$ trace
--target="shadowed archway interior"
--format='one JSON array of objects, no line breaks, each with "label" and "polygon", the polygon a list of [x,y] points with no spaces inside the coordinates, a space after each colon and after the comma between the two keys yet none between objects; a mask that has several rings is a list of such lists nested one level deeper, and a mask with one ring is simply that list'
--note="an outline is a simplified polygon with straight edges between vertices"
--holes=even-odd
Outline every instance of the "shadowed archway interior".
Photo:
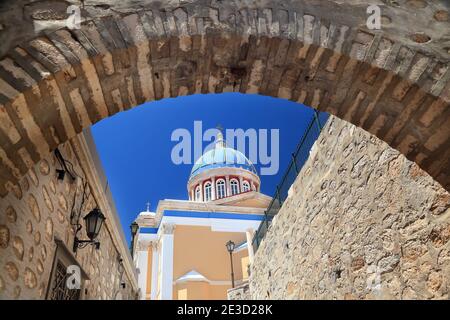
[{"label": "shadowed archway interior", "polygon": [[[101,10],[95,6],[83,8],[82,14],[86,17],[79,29],[59,28],[55,30],[45,29],[38,34],[29,35],[21,28],[16,39],[9,37],[0,65],[0,195],[4,195],[33,165],[59,145],[99,120],[148,101],[197,93],[237,92],[272,96],[292,100],[335,115],[364,129],[383,140],[420,166],[449,191],[450,185],[450,84],[449,55],[442,30],[450,30],[449,20],[433,18],[436,10],[449,11],[443,0],[431,7],[420,8],[383,6],[385,28],[369,31],[365,25],[367,4],[356,3],[339,6],[333,1],[306,1],[188,1],[183,5],[150,1],[146,7],[135,7],[127,2]],[[404,24],[408,22],[405,16],[415,10],[423,10],[423,17],[418,17],[417,25],[428,33],[437,35],[437,40],[426,39],[408,31]],[[389,21],[389,13],[400,20]]]}]

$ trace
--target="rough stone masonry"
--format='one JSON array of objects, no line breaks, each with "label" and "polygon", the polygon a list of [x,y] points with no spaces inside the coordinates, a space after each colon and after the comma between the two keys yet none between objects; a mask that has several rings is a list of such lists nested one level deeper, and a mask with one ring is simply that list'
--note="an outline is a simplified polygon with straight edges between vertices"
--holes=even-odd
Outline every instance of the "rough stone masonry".
[{"label": "rough stone masonry", "polygon": [[290,190],[290,195],[279,212],[255,256],[250,279],[250,295],[243,290],[229,297],[249,297],[259,299],[449,299],[450,281],[450,194],[416,165],[375,137],[344,121],[331,117],[314,146],[308,160]]},{"label": "rough stone masonry", "polygon": [[[289,99],[338,116],[377,136],[421,167],[445,188],[450,189],[450,86],[449,1],[415,0],[185,0],[122,0],[51,1],[5,0],[0,5],[0,203],[4,208],[34,168],[49,157],[50,152],[99,120],[148,101],[197,93],[237,92],[259,94]],[[310,162],[310,171],[295,183],[293,200],[287,202],[257,256],[253,286],[256,297],[369,297],[375,293],[366,289],[367,275],[377,280],[377,270],[381,270],[381,295],[396,297],[443,297],[447,296],[448,256],[448,195],[432,178],[374,138],[362,138],[365,133],[352,129],[359,143],[352,143],[344,133],[336,144],[322,140]],[[368,30],[366,9],[369,3],[380,5],[383,14],[381,30]],[[81,29],[66,29],[67,9],[72,4],[83,6]],[[28,290],[15,285],[7,296],[28,296],[46,286],[39,281]],[[1,234],[4,248],[9,252],[18,246],[18,259],[23,259],[20,241],[11,242],[6,230]],[[15,282],[26,270],[13,267],[2,255],[2,261],[8,269],[7,281]],[[352,131],[334,119],[330,130]],[[16,205],[26,215],[32,211],[24,201]],[[111,291],[102,292],[94,285],[95,295],[110,297]],[[44,198],[38,197],[39,208],[45,208]],[[384,164],[389,164],[389,173],[384,172]],[[374,146],[389,150],[381,153]],[[26,279],[35,279],[28,271]]]},{"label": "rough stone masonry", "polygon": [[[101,119],[149,101],[198,93],[242,92],[284,98],[333,114],[362,128],[378,137],[416,163],[450,191],[450,85],[449,2],[417,0],[386,1],[374,0],[170,0],[166,1],[152,0],[69,0],[5,0],[0,5],[0,197],[5,196],[35,164],[58,146]],[[382,14],[380,31],[367,28],[367,8],[370,3],[378,5]],[[69,5],[79,6],[82,21],[78,30],[66,27]]]},{"label": "rough stone masonry", "polygon": [[[113,216],[108,213],[112,209],[102,201],[98,193],[104,195],[103,189],[96,187],[92,172],[96,172],[94,162],[87,162],[86,153],[82,153],[78,139],[73,139],[59,148],[64,158],[72,164],[72,170],[83,177],[88,184],[86,201],[81,201],[83,190],[81,180],[73,181],[67,174],[64,180],[57,180],[56,170],[61,168],[55,156],[50,154],[36,165],[5,198],[0,200],[0,300],[11,299],[52,299],[56,281],[52,281],[55,268],[57,247],[62,247],[61,243],[69,249],[68,257],[72,257],[77,261],[70,263],[78,265],[85,271],[89,279],[85,281],[81,295],[82,299],[132,299],[136,297],[137,283],[130,257],[125,256],[119,242],[120,236],[114,227]],[[95,207],[99,207],[108,218],[104,224],[97,239],[101,245],[97,251],[92,245],[72,253],[73,243],[77,228],[72,214],[77,211],[84,215]],[[80,217],[83,227],[78,236],[82,239],[87,239],[84,223]],[[124,266],[119,263],[119,257],[123,258]]]}]

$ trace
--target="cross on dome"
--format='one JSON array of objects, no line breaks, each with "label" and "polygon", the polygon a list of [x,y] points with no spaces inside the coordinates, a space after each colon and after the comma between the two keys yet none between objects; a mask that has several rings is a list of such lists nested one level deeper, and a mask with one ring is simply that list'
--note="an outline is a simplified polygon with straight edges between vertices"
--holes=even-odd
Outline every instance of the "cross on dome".
[{"label": "cross on dome", "polygon": [[216,147],[226,147],[226,144],[223,133],[224,128],[220,125],[222,124],[218,124],[216,128],[217,129],[219,130],[219,133],[217,134]]}]

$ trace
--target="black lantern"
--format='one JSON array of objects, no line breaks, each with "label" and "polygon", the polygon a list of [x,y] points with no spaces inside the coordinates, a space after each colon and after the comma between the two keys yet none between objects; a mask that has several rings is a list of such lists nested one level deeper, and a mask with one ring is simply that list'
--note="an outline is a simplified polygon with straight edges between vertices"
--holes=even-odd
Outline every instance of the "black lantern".
[{"label": "black lantern", "polygon": [[132,238],[131,239],[131,243],[130,248],[131,256],[133,257],[134,252],[133,252],[135,236],[137,233],[139,229],[139,225],[134,221],[130,226]]},{"label": "black lantern", "polygon": [[64,180],[65,174],[66,173],[65,170],[61,169],[56,169],[57,175],[57,179],[60,180]]},{"label": "black lantern", "polygon": [[123,281],[122,281],[124,270],[125,272],[125,268],[123,263],[123,259],[119,256],[118,261],[118,268],[120,280],[120,287],[123,289],[127,288],[126,287],[126,283]]},{"label": "black lantern", "polygon": [[[84,248],[86,245],[91,244],[95,245],[96,249],[99,249],[100,245],[99,241],[95,240],[97,237],[100,231],[104,221],[106,220],[105,216],[103,215],[99,208],[94,208],[84,217],[86,229],[86,234],[90,240],[79,240],[75,234],[74,242],[73,251],[76,252],[78,248]],[[78,227],[77,232],[81,230],[81,226]]]},{"label": "black lantern", "polygon": [[98,235],[105,219],[104,215],[102,213],[99,208],[95,208],[87,214],[84,218],[86,227],[86,233],[89,238],[91,241],[95,239]]},{"label": "black lantern", "polygon": [[136,234],[139,228],[139,225],[134,221],[130,226],[131,232],[133,236]]},{"label": "black lantern", "polygon": [[119,256],[118,261],[118,268],[119,274],[121,274],[122,275],[124,271],[123,259]]},{"label": "black lantern", "polygon": [[234,242],[230,240],[230,241],[227,242],[226,245],[228,252],[232,253],[233,252],[235,248],[235,244]]},{"label": "black lantern", "polygon": [[233,263],[232,254],[235,249],[235,243],[231,240],[226,243],[227,252],[228,250],[230,257],[231,270],[231,274],[232,288],[234,288],[234,274]]},{"label": "black lantern", "polygon": [[64,180],[66,173],[69,175],[73,182],[76,178],[76,173],[74,173],[70,170],[69,170],[67,165],[68,161],[64,159],[64,158],[58,148],[56,148],[54,152],[55,156],[59,163],[61,167],[61,169],[56,169],[57,177],[58,180]]}]

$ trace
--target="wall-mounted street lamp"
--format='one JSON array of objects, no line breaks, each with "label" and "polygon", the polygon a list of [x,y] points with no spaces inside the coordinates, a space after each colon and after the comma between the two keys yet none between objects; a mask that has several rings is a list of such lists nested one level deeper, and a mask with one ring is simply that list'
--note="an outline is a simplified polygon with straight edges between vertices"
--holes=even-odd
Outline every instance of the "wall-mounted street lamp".
[{"label": "wall-mounted street lamp", "polygon": [[135,237],[139,229],[139,225],[134,221],[130,226],[131,232],[131,244],[130,249],[131,255],[133,258],[134,254],[134,245]]},{"label": "wall-mounted street lamp", "polygon": [[61,167],[61,169],[56,169],[57,177],[58,180],[64,180],[66,173],[69,175],[73,182],[75,179],[76,173],[72,172],[68,167],[67,164],[69,164],[73,170],[73,165],[63,157],[61,153],[57,147],[54,152],[55,156],[57,159]]},{"label": "wall-mounted street lamp", "polygon": [[106,219],[102,213],[99,208],[95,208],[87,214],[83,219],[85,220],[86,231],[87,237],[88,235],[89,240],[82,240],[78,239],[77,234],[82,229],[81,225],[78,226],[75,236],[73,248],[73,251],[76,252],[78,248],[83,248],[90,244],[95,245],[96,249],[100,249],[100,242],[96,239],[102,227],[103,223]]},{"label": "wall-mounted street lamp", "polygon": [[123,262],[123,260],[119,255],[118,262],[118,269],[120,277],[120,286],[123,290],[124,289],[126,288],[126,284],[123,280],[123,276],[125,269]]},{"label": "wall-mounted street lamp", "polygon": [[227,252],[228,251],[230,255],[231,273],[232,288],[234,288],[235,287],[234,282],[234,273],[233,262],[232,255],[235,248],[235,243],[231,240],[226,243]]}]

